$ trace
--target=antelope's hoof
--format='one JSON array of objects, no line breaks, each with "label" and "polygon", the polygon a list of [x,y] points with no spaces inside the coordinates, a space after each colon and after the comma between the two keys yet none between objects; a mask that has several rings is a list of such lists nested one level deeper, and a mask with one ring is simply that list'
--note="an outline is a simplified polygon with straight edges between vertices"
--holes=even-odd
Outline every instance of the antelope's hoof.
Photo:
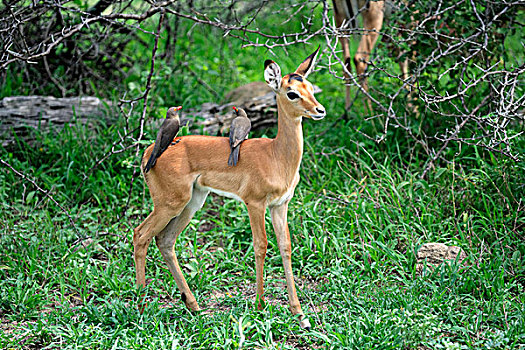
[{"label": "antelope's hoof", "polygon": [[306,316],[302,315],[302,319],[300,321],[300,327],[303,329],[307,330],[311,330],[311,328],[312,328],[308,318]]},{"label": "antelope's hoof", "polygon": [[182,293],[181,294],[181,298],[182,300],[185,304],[188,309],[192,312],[198,312],[201,310],[196,300],[193,295],[192,296],[191,294],[189,299],[184,292]]},{"label": "antelope's hoof", "polygon": [[198,304],[196,304],[192,306],[187,306],[190,311],[190,312],[194,313],[198,313],[202,310],[201,309]]},{"label": "antelope's hoof", "polygon": [[197,313],[201,311],[201,309],[200,307],[196,301],[194,301],[190,303],[189,302],[185,303],[187,308],[193,313]]},{"label": "antelope's hoof", "polygon": [[138,308],[139,312],[141,315],[143,314],[145,310],[148,305],[145,294],[142,294],[139,299],[138,302]]},{"label": "antelope's hoof", "polygon": [[263,311],[266,305],[265,299],[263,298],[259,298],[257,302],[257,310],[261,311],[262,309]]}]

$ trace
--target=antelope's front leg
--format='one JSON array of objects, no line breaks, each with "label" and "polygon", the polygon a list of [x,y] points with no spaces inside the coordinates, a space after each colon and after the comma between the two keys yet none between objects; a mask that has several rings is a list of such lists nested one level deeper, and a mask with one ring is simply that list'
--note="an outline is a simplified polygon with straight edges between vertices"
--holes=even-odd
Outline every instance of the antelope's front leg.
[{"label": "antelope's front leg", "polygon": [[264,308],[263,283],[264,285],[264,264],[267,248],[267,238],[265,228],[265,216],[266,206],[262,204],[251,204],[250,202],[247,206],[252,231],[256,268],[256,278],[257,308],[260,310]]},{"label": "antelope's front leg", "polygon": [[292,269],[291,258],[291,243],[287,219],[288,202],[282,205],[270,208],[272,219],[272,221],[276,236],[278,245],[282,259],[287,284],[287,288],[289,299],[290,308],[293,315],[298,315],[300,322],[300,326],[303,328],[310,329],[311,327],[309,320],[307,319],[302,310],[297,295]]}]

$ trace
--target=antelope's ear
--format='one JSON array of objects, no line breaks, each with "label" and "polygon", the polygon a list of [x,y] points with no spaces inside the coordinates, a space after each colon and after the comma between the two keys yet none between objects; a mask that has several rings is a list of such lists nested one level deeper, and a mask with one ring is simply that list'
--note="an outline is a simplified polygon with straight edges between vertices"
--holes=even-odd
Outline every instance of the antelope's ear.
[{"label": "antelope's ear", "polygon": [[277,92],[281,88],[281,84],[282,80],[281,70],[278,64],[271,60],[266,60],[265,63],[264,78],[266,82],[270,87],[273,91]]},{"label": "antelope's ear", "polygon": [[320,46],[319,46],[316,51],[309,56],[300,64],[295,72],[296,73],[302,75],[305,79],[310,74],[316,62],[316,58],[320,48]]}]

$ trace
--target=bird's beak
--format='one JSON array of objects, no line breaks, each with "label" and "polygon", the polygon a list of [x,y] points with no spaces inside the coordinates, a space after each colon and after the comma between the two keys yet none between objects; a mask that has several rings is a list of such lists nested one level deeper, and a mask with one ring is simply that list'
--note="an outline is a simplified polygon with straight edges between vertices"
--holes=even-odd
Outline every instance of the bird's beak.
[{"label": "bird's beak", "polygon": [[175,110],[177,111],[183,108],[182,106],[179,106],[175,107]]},{"label": "bird's beak", "polygon": [[238,113],[238,108],[235,106],[233,106],[234,111],[237,113]]}]

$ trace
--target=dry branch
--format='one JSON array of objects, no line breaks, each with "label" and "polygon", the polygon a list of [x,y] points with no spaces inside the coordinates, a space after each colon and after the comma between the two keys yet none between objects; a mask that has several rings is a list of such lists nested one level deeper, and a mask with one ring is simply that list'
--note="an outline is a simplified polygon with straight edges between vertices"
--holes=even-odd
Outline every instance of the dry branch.
[{"label": "dry branch", "polygon": [[[144,2],[99,0],[86,10],[73,1],[63,0],[30,2],[15,0],[6,2],[0,8],[0,69],[0,78],[6,79],[6,68],[14,67],[29,78],[27,85],[33,88],[43,85],[52,86],[62,95],[90,93],[89,81],[105,86],[123,80],[130,71],[130,59],[126,55],[126,46],[132,41],[152,46],[136,33],[140,31],[156,37],[165,29],[172,36],[170,20],[176,18],[177,22],[214,28],[244,47],[286,48],[322,40],[326,43],[320,64],[330,72],[336,84],[352,86],[360,99],[365,96],[371,101],[377,114],[367,119],[376,131],[365,135],[379,142],[387,142],[394,130],[402,130],[415,147],[421,147],[428,157],[425,173],[440,160],[446,160],[447,150],[458,145],[475,145],[514,160],[522,159],[515,148],[515,140],[523,136],[525,101],[523,85],[525,67],[522,61],[511,62],[506,51],[506,38],[523,29],[518,14],[523,10],[524,0],[480,0],[397,1],[397,7],[380,32],[384,41],[377,46],[368,63],[369,92],[363,89],[357,76],[344,65],[338,42],[339,37],[356,37],[368,33],[356,26],[336,27],[331,2],[326,0],[314,0],[303,3],[285,2],[278,8],[270,1],[233,0],[227,3],[196,0],[191,2],[161,1]],[[140,125],[127,125],[121,134],[121,148],[140,143],[147,104],[146,96],[157,73],[154,68],[156,49],[147,66],[151,68],[142,95],[129,98],[121,110],[128,121],[138,100],[143,100]],[[193,114],[200,117],[194,124],[212,135],[226,130],[229,122],[229,107],[209,104]],[[271,108],[264,100],[251,110],[255,126],[271,123]],[[411,76],[406,80],[392,68],[392,60],[409,60]],[[187,65],[194,79],[218,97],[216,89]],[[155,33],[146,31],[141,24],[147,20],[158,25]],[[293,20],[297,25],[293,31],[284,32],[279,29]],[[57,67],[66,67],[64,74],[68,79],[56,75]],[[276,23],[262,27],[268,17]],[[419,107],[419,113],[411,113],[411,106]],[[156,20],[162,14],[166,16],[163,23]],[[159,52],[160,59],[169,53]],[[351,110],[356,115],[362,111]],[[139,137],[133,133],[139,129]],[[350,76],[346,80],[343,72]]]}]

